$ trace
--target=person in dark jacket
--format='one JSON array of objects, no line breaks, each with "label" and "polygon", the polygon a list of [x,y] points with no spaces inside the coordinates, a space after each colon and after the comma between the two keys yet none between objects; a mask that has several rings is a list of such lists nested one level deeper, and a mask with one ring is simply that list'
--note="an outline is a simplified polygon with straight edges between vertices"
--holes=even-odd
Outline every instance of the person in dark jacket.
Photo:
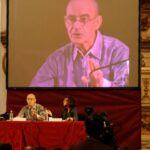
[{"label": "person in dark jacket", "polygon": [[67,96],[69,97],[65,97],[63,101],[64,110],[63,111],[61,115],[63,120],[78,120],[78,116],[76,107],[74,98],[71,96]]}]

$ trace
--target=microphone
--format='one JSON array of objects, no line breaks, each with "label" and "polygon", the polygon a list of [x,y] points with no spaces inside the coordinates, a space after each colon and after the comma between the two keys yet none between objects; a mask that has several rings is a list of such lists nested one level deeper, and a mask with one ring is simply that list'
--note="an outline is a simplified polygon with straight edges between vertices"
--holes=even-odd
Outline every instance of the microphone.
[{"label": "microphone", "polygon": [[105,66],[99,67],[95,69],[93,69],[90,73],[90,75],[94,72],[98,70],[102,69],[116,65],[123,63],[127,61],[129,61],[129,59],[126,59],[124,60],[110,64]]}]

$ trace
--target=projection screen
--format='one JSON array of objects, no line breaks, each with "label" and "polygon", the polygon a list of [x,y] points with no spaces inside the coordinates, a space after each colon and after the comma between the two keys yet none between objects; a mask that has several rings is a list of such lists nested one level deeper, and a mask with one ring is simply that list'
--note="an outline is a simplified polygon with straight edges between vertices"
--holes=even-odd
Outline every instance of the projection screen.
[{"label": "projection screen", "polygon": [[[98,20],[98,17],[90,18],[89,12],[78,12],[73,8],[78,5],[73,3],[73,6],[67,7],[68,0],[8,0],[8,24],[7,28],[8,34],[7,57],[7,88],[38,88],[69,87],[96,87],[100,88],[129,87],[139,87],[139,42],[139,1],[123,0],[125,1],[117,0],[97,0],[101,22],[97,31],[94,23]],[[94,47],[94,42],[88,49],[81,57],[81,52],[80,48],[85,41],[82,41],[86,32],[90,33],[87,37],[90,42],[89,35],[93,35],[92,30],[96,32],[96,36],[94,40],[101,38],[101,40],[96,43],[101,47],[88,55],[88,51]],[[74,22],[72,25],[72,31],[70,31],[68,24],[67,20]],[[74,36],[74,38],[70,39],[68,32]],[[124,52],[129,48],[129,52],[128,56],[124,56],[128,53]],[[96,59],[96,63],[93,64],[93,59]],[[89,65],[84,68],[84,63]],[[91,7],[87,4],[88,10]],[[93,53],[98,55],[92,56]],[[86,74],[83,73],[85,70]],[[94,58],[100,56],[99,58]]]}]

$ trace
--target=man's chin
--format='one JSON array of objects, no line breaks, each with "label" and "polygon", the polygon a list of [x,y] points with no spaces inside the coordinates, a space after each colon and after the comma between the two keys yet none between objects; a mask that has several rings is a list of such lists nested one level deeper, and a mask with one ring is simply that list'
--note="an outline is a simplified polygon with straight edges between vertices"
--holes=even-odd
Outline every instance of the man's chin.
[{"label": "man's chin", "polygon": [[81,39],[73,39],[71,40],[73,44],[78,45],[82,45],[83,44],[83,40]]}]

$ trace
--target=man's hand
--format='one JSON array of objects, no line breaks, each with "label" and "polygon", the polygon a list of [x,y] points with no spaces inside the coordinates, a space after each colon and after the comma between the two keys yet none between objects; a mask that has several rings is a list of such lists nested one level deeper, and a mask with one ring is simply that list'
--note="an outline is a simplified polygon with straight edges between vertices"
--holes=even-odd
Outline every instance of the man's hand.
[{"label": "man's hand", "polygon": [[103,85],[103,74],[101,70],[95,70],[98,69],[100,66],[99,65],[95,63],[92,59],[88,59],[88,64],[89,66],[88,71],[89,77],[83,76],[82,75],[81,81],[87,85],[90,85],[90,87],[102,87]]}]

